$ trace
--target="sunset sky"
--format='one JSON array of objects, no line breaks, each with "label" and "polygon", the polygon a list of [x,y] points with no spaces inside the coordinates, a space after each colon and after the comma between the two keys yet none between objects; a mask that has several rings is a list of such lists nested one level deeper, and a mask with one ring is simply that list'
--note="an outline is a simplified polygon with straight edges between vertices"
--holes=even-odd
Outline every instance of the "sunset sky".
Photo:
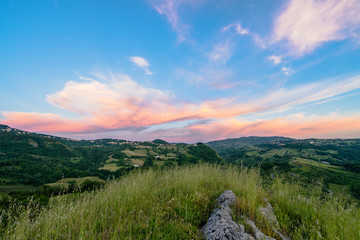
[{"label": "sunset sky", "polygon": [[167,0],[47,0],[20,1],[2,0],[0,7],[0,123],[24,130],[80,139],[113,138],[132,140],[151,140],[159,138],[172,142],[195,142],[245,136],[285,136],[297,138],[319,137],[324,138],[349,138],[360,137],[360,0],[352,0]]}]

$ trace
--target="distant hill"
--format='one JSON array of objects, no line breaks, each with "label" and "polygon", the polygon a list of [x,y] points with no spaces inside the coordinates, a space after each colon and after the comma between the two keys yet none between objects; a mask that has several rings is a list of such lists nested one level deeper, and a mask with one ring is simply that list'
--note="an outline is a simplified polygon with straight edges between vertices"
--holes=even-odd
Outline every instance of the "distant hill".
[{"label": "distant hill", "polygon": [[254,146],[262,144],[266,144],[275,142],[279,142],[294,141],[295,139],[284,137],[275,136],[269,137],[263,137],[252,136],[248,137],[232,138],[229,139],[213,141],[206,143],[207,145],[216,150],[222,149],[225,148],[230,148],[247,147]]},{"label": "distant hill", "polygon": [[0,124],[0,130],[6,129],[11,127],[8,127],[10,126]]},{"label": "distant hill", "polygon": [[245,138],[229,139],[210,142],[206,144],[214,149],[228,163],[252,167],[260,167],[262,171],[263,176],[273,177],[280,174],[292,181],[300,181],[306,184],[312,183],[316,181],[324,183],[324,189],[328,189],[331,193],[339,195],[345,193],[349,193],[355,198],[360,199],[360,139],[295,139],[280,137],[243,137]]},{"label": "distant hill", "polygon": [[158,144],[163,144],[165,145],[170,144],[168,142],[161,139],[156,139],[152,141],[153,143]]},{"label": "distant hill", "polygon": [[20,130],[4,125],[0,125],[0,192],[9,192],[15,190],[33,190],[33,186],[40,186],[45,184],[49,186],[65,185],[63,179],[68,179],[92,177],[97,177],[104,180],[115,177],[121,176],[132,170],[139,168],[161,168],[205,162],[212,163],[219,163],[223,161],[214,150],[202,143],[194,144],[171,144],[159,139],[152,141],[140,142],[115,139],[78,140],[28,132]]},{"label": "distant hill", "polygon": [[[212,149],[203,143],[189,144],[172,144],[159,139],[152,142],[135,142],[117,139],[76,140],[26,132],[1,125],[0,132],[0,239],[191,239],[203,239],[201,230],[218,203],[214,200],[225,190],[231,189],[237,197],[231,217],[236,223],[244,225],[243,231],[256,236],[255,229],[248,220],[253,221],[261,231],[279,240],[279,231],[291,239],[342,239],[358,239],[360,227],[360,210],[355,199],[348,198],[346,192],[360,199],[360,139],[313,139],[297,140],[279,137],[262,138],[258,137],[242,138],[239,144],[230,143],[221,145],[219,153],[229,164],[221,164],[225,161]],[[36,192],[7,192],[31,187],[38,188]],[[277,224],[269,217],[269,213],[276,216]],[[118,180],[103,181],[121,176]],[[69,193],[69,195],[53,196],[58,194]],[[130,170],[133,174],[126,175]]]}]

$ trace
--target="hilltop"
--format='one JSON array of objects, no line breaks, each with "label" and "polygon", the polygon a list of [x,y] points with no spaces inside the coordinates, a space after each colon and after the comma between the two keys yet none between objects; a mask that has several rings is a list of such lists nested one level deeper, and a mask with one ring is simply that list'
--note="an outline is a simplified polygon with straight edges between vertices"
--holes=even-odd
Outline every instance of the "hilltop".
[{"label": "hilltop", "polygon": [[54,197],[46,208],[42,208],[34,204],[24,212],[13,206],[11,210],[12,215],[7,220],[7,227],[0,227],[0,238],[7,239],[141,239],[202,239],[201,229],[207,221],[212,211],[216,207],[215,200],[224,191],[230,189],[235,193],[237,199],[232,209],[232,217],[235,222],[245,226],[244,231],[254,236],[248,221],[249,218],[268,236],[276,237],[274,230],[259,209],[271,204],[278,222],[277,228],[281,229],[282,233],[292,239],[358,239],[360,228],[360,213],[358,207],[338,198],[323,194],[320,187],[309,188],[305,189],[293,184],[285,184],[278,180],[271,184],[266,184],[261,180],[259,170],[202,164],[185,166],[164,170],[157,170],[151,169],[139,172],[134,172],[119,180],[109,182],[103,189],[97,191]]}]

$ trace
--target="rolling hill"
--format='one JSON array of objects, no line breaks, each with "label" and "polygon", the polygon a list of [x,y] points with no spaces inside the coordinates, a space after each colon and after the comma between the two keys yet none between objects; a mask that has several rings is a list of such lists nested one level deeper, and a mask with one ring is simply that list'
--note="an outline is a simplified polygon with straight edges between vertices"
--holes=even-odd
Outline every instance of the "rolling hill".
[{"label": "rolling hill", "polygon": [[294,139],[278,137],[243,137],[245,138],[230,139],[206,143],[207,145],[213,147],[226,162],[237,165],[242,165],[252,167],[259,166],[262,171],[262,175],[274,178],[276,175],[281,175],[289,181],[299,181],[305,184],[310,184],[316,182],[324,182],[324,191],[329,191],[334,194],[350,194],[360,200],[360,139]]},{"label": "rolling hill", "polygon": [[34,190],[34,188],[41,186],[64,186],[64,179],[69,179],[91,177],[96,177],[100,179],[105,180],[122,176],[130,171],[140,168],[155,167],[160,168],[205,162],[212,163],[219,163],[223,161],[214,150],[201,143],[195,144],[171,144],[159,139],[149,142],[135,142],[118,139],[78,140],[28,132],[12,128],[4,125],[0,125],[0,192],[8,192],[12,189],[17,190]]}]

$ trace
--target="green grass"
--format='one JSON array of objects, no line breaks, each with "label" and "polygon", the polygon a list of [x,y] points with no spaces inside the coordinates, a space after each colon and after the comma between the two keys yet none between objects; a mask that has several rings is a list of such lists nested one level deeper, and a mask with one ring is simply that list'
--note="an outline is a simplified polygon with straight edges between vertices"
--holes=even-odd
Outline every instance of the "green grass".
[{"label": "green grass", "polygon": [[38,188],[36,186],[28,185],[24,185],[18,184],[16,185],[0,186],[0,193],[4,193],[6,194],[15,191],[34,191]]},{"label": "green grass", "polygon": [[123,151],[127,156],[131,157],[135,156],[136,158],[136,156],[141,157],[145,157],[147,154],[147,149],[134,149],[136,150],[131,151],[133,150],[123,150]]},{"label": "green grass", "polygon": [[287,183],[285,184],[278,180],[272,187],[273,190],[271,198],[271,202],[274,207],[276,215],[280,224],[283,229],[287,229],[293,239],[360,239],[360,214],[359,207],[349,201],[349,196],[346,195],[340,198],[328,196],[324,198],[321,193],[321,186],[316,187],[312,186],[305,190],[299,186]]},{"label": "green grass", "polygon": [[74,200],[74,195],[65,195],[52,198],[49,205],[46,209],[27,208],[18,219],[12,222],[5,228],[1,228],[2,233],[0,239],[155,239],[202,239],[200,229],[206,222],[214,207],[215,199],[225,190],[229,189],[233,190],[237,197],[237,203],[234,209],[235,219],[238,219],[240,214],[244,214],[261,224],[263,220],[257,213],[258,208],[265,205],[265,197],[271,202],[274,208],[281,226],[293,239],[359,239],[360,223],[360,216],[359,209],[342,199],[321,196],[321,188],[312,189],[311,194],[297,185],[284,184],[279,180],[271,185],[264,186],[258,170],[254,169],[207,165],[193,165],[166,170],[155,170],[137,171],[119,180],[108,183],[106,187],[96,192],[89,192],[83,193]]},{"label": "green grass", "polygon": [[326,152],[329,152],[331,154],[338,154],[338,151],[334,150],[326,150]]},{"label": "green grass", "polygon": [[276,155],[283,156],[285,151],[285,150],[276,149],[272,149],[268,151],[263,154],[262,156],[267,157],[272,157]]},{"label": "green grass", "polygon": [[76,158],[71,158],[70,161],[75,164],[80,162],[82,160],[78,157],[74,157]]},{"label": "green grass", "polygon": [[108,163],[104,165],[105,166],[99,168],[99,170],[108,170],[112,172],[114,172],[121,168],[122,167],[117,166],[116,163],[112,162],[113,163]]},{"label": "green grass", "polygon": [[159,155],[153,151],[150,147],[146,146],[138,146],[133,150],[128,149],[121,151],[124,153],[129,157],[146,157],[148,153],[151,155]]},{"label": "green grass", "polygon": [[106,159],[105,163],[115,163],[120,160],[112,157],[114,156],[111,154],[107,160]]},{"label": "green grass", "polygon": [[350,193],[349,186],[347,185],[333,184],[335,183],[329,183],[329,188],[334,194],[338,196],[341,195],[348,194]]},{"label": "green grass", "polygon": [[131,159],[131,164],[133,165],[137,165],[142,166],[144,164],[144,160],[140,159],[136,159],[135,158]]},{"label": "green grass", "polygon": [[155,165],[161,167],[163,165],[164,165],[165,162],[163,161],[155,160],[154,163]]},{"label": "green grass", "polygon": [[299,153],[300,152],[296,149],[289,148],[285,148],[285,150],[293,155],[298,155]]},{"label": "green grass", "polygon": [[299,163],[307,164],[311,166],[323,168],[332,171],[334,171],[342,173],[347,174],[347,172],[343,171],[341,167],[327,164],[324,164],[320,162],[315,161],[308,159],[296,157],[296,161],[301,162]]},{"label": "green grass", "polygon": [[0,181],[5,182],[9,183],[7,182],[13,182],[14,180],[15,179],[5,178],[0,178]]},{"label": "green grass", "polygon": [[56,182],[52,183],[45,184],[46,186],[53,187],[67,188],[68,187],[70,182],[72,181],[76,181],[77,184],[81,184],[82,183],[86,180],[96,181],[101,182],[106,182],[98,177],[83,177],[81,178],[64,178]]}]

